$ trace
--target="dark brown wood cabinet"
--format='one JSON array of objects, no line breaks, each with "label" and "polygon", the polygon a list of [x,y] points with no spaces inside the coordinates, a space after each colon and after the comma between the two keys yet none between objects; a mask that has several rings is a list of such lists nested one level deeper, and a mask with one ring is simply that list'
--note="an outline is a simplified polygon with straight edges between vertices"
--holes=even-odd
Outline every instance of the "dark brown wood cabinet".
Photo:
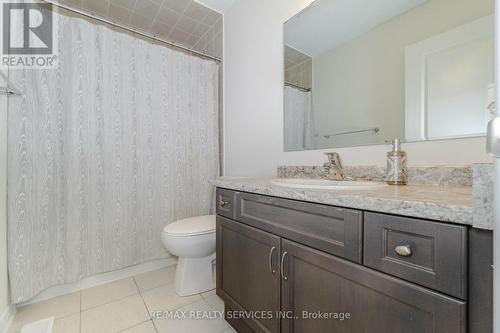
[{"label": "dark brown wood cabinet", "polygon": [[274,316],[267,318],[263,315],[258,315],[258,313],[274,312],[280,308],[280,289],[279,256],[281,249],[280,238],[269,233],[217,216],[217,293],[233,311],[246,311],[252,316],[255,311],[255,317],[245,320],[246,324],[255,332],[263,332],[276,333],[280,332],[280,321]]},{"label": "dark brown wood cabinet", "polygon": [[[468,242],[467,227],[367,212],[227,190],[217,194],[226,204],[217,207],[217,293],[226,303],[226,319],[238,332],[329,333],[477,333],[477,329],[467,328],[468,296],[465,291],[472,281],[467,281],[468,267]],[[399,243],[409,245],[415,257],[399,257],[390,252]],[[486,316],[474,315],[474,324],[478,327],[490,319]],[[232,318],[232,312],[246,312],[249,318]],[[435,278],[426,280],[422,270]],[[256,318],[270,312],[272,318]]]},{"label": "dark brown wood cabinet", "polygon": [[[349,333],[366,332],[395,333],[465,333],[466,302],[454,299],[348,261],[287,240],[282,240],[282,250],[285,254],[284,275],[287,279],[282,281],[282,310],[293,313],[298,319],[283,320],[281,332],[288,333],[329,332]],[[319,313],[325,314],[325,318],[309,317]],[[350,317],[346,318],[347,313]]]},{"label": "dark brown wood cabinet", "polygon": [[[468,242],[467,227],[392,215],[368,212],[364,217],[365,224],[364,251],[364,265],[378,270],[461,299],[466,299],[467,289]],[[397,248],[403,246],[410,252],[402,254],[397,254]]]},{"label": "dark brown wood cabinet", "polygon": [[240,192],[236,196],[235,213],[235,219],[244,223],[280,236],[318,249],[337,256],[361,263],[362,259],[362,212],[357,210],[343,208],[311,203]]}]

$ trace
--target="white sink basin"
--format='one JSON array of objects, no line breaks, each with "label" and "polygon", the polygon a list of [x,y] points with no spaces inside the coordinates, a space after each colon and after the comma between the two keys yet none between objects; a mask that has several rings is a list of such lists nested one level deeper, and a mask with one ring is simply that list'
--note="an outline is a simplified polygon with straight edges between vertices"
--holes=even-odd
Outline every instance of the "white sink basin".
[{"label": "white sink basin", "polygon": [[356,181],[338,181],[318,179],[282,179],[273,179],[269,181],[273,185],[292,188],[313,189],[325,189],[348,190],[368,190],[383,187],[387,184],[378,182]]}]

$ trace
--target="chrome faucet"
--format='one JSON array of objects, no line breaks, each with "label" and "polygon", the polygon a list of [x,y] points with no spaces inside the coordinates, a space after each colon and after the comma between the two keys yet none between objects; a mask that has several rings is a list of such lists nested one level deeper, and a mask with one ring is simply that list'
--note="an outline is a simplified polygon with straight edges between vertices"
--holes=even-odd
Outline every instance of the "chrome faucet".
[{"label": "chrome faucet", "polygon": [[345,180],[345,177],[339,154],[335,152],[324,153],[329,158],[329,162],[325,163],[324,166],[325,167],[328,174],[328,178],[332,180]]}]

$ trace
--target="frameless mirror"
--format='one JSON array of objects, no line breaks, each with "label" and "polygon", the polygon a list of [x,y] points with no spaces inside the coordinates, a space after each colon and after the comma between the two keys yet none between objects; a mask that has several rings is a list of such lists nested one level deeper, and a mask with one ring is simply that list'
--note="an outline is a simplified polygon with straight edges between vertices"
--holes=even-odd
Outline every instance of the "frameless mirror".
[{"label": "frameless mirror", "polygon": [[401,138],[407,141],[418,141],[480,136],[485,135],[487,122],[491,119],[494,94],[494,0],[317,0],[284,24],[284,146],[287,151],[381,144],[394,138]]}]

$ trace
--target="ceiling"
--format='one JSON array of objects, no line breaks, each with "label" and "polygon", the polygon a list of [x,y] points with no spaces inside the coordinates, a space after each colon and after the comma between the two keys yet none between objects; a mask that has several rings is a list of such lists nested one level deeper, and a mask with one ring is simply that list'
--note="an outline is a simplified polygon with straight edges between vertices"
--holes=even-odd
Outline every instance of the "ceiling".
[{"label": "ceiling", "polygon": [[290,46],[312,57],[316,56],[327,50],[332,49],[363,34],[381,24],[429,0],[356,0],[317,0],[303,11],[285,23],[285,43]]},{"label": "ceiling", "polygon": [[284,55],[285,63],[285,70],[286,70],[292,67],[305,62],[311,59],[310,57],[288,46],[285,46],[285,57]]},{"label": "ceiling", "polygon": [[207,7],[194,0],[57,0],[62,4],[120,24],[177,44],[220,58],[222,57],[223,27],[222,14]]},{"label": "ceiling", "polygon": [[236,2],[236,0],[195,0],[198,2],[206,6],[223,14],[230,8],[232,4]]}]

